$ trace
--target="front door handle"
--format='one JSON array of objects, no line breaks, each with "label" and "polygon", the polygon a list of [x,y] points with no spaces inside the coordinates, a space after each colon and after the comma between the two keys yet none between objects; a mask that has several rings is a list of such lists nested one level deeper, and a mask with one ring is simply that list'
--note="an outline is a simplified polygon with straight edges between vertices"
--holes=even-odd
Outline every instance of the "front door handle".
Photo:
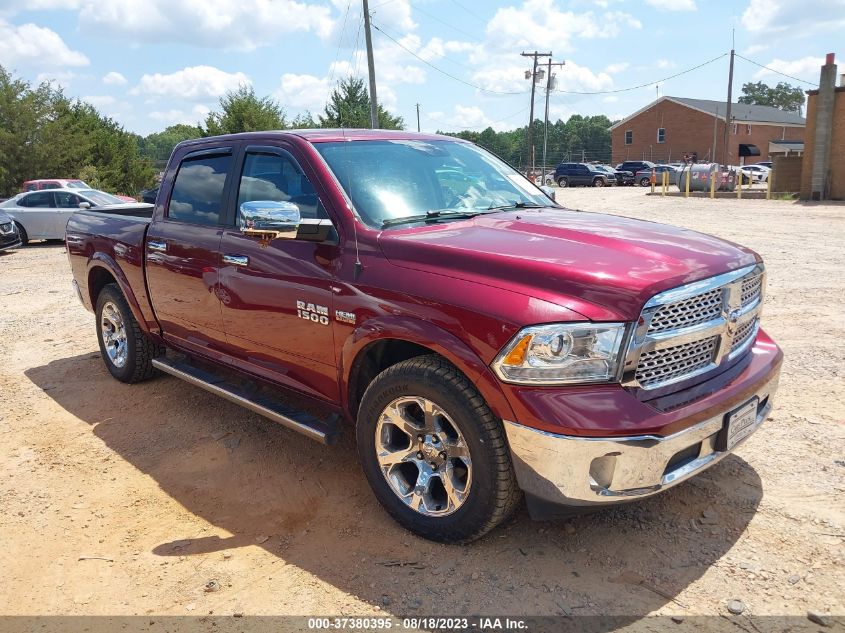
[{"label": "front door handle", "polygon": [[167,250],[167,246],[166,242],[148,240],[147,245],[150,251],[164,252]]},{"label": "front door handle", "polygon": [[238,266],[248,266],[249,262],[249,258],[247,256],[227,254],[222,257],[223,264]]}]

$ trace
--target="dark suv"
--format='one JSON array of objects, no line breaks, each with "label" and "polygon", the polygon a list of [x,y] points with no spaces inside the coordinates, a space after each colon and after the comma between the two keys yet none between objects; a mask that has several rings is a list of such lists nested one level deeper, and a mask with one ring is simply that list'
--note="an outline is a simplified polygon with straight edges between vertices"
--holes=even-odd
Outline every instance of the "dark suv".
[{"label": "dark suv", "polygon": [[616,165],[615,170],[629,171],[635,175],[638,171],[649,170],[656,166],[652,161],[642,161],[628,160]]},{"label": "dark suv", "polygon": [[579,185],[600,187],[612,185],[616,185],[616,178],[615,174],[607,173],[597,169],[594,165],[582,163],[562,163],[557,166],[554,176],[554,180],[560,187],[575,186]]}]

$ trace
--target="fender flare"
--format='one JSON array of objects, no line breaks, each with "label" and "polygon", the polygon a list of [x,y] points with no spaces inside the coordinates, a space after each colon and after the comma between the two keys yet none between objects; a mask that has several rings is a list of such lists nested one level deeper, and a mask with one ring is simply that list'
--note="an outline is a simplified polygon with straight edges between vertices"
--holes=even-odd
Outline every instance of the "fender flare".
[{"label": "fender flare", "polygon": [[[96,252],[89,258],[86,270],[86,283],[90,278],[92,271],[97,268],[106,270],[116,281],[132,312],[133,316],[141,329],[145,334],[151,334],[146,318],[134,293],[123,271],[115,260],[110,256],[101,252]],[[96,298],[91,295],[90,283],[86,289],[94,311],[96,311]]]},{"label": "fender flare", "polygon": [[342,405],[350,419],[354,420],[350,398],[352,373],[357,360],[366,348],[380,341],[395,340],[413,343],[429,349],[445,358],[459,369],[476,387],[495,415],[501,419],[514,419],[514,414],[493,372],[470,347],[455,335],[431,322],[412,317],[390,315],[370,318],[353,331],[345,340],[341,349],[338,367]]}]

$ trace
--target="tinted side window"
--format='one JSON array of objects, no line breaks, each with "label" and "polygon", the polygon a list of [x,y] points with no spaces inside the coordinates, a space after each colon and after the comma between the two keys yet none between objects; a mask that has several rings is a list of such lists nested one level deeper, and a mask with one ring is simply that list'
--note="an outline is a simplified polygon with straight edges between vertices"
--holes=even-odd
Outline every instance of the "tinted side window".
[{"label": "tinted side window", "polygon": [[238,194],[239,224],[240,226],[240,208],[243,203],[257,201],[290,202],[298,207],[302,218],[313,219],[327,219],[328,215],[319,200],[314,188],[295,161],[287,156],[271,154],[248,153],[245,158]]},{"label": "tinted side window", "polygon": [[81,200],[79,197],[71,193],[62,191],[54,192],[56,206],[60,208],[77,208]]},{"label": "tinted side window", "polygon": [[232,159],[231,155],[205,156],[193,159],[186,159],[181,164],[175,180],[167,215],[170,220],[194,224],[215,226],[219,223],[222,206],[222,197],[227,174],[230,168]]},{"label": "tinted side window", "polygon": [[36,208],[51,208],[53,205],[52,196],[51,192],[36,192],[24,197],[21,202],[21,205],[29,208],[35,207]]}]

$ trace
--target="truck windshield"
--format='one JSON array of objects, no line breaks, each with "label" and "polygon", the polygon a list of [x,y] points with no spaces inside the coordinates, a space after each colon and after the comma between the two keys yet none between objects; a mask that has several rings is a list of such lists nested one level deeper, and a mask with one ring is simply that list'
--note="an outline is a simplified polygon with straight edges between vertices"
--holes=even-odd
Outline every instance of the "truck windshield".
[{"label": "truck windshield", "polygon": [[551,200],[521,174],[491,154],[471,144],[446,140],[355,140],[357,141],[314,143],[317,149],[336,176],[364,222],[375,228],[402,225],[401,218],[442,221],[465,217],[499,208],[555,206]]}]

